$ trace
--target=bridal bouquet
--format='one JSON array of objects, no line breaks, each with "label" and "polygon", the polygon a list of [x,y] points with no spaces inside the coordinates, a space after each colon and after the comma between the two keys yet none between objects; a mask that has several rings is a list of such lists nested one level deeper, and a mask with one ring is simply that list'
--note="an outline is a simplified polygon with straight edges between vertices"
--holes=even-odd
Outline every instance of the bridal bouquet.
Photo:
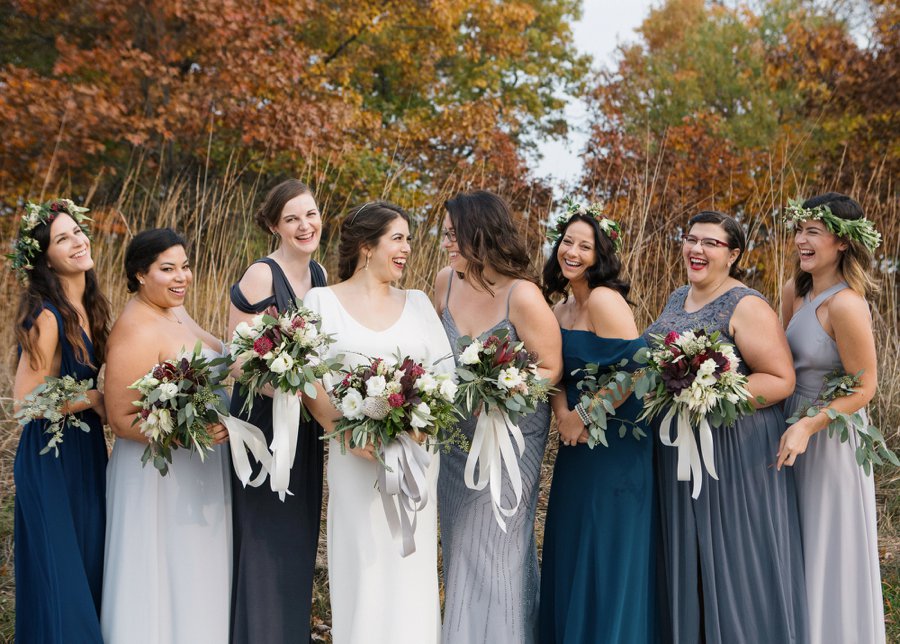
[{"label": "bridal bouquet", "polygon": [[325,378],[339,367],[340,357],[329,361],[324,358],[327,349],[334,341],[332,335],[321,333],[321,317],[316,313],[301,306],[279,313],[274,308],[254,317],[250,323],[242,322],[235,328],[230,347],[232,358],[244,360],[237,380],[245,397],[245,409],[250,410],[255,396],[268,384],[273,388],[273,439],[271,444],[272,464],[270,483],[272,490],[277,492],[282,501],[289,492],[290,470],[294,462],[300,419],[308,416],[298,397],[301,392],[312,398],[316,397],[315,383]]},{"label": "bridal bouquet", "polygon": [[353,369],[345,370],[342,379],[331,392],[332,401],[342,414],[333,431],[324,438],[340,439],[343,452],[347,443],[352,447],[362,448],[370,443],[375,446],[375,456],[378,461],[377,480],[385,513],[392,536],[400,540],[402,557],[415,551],[414,535],[417,511],[425,507],[428,501],[426,475],[431,456],[426,448],[410,435],[423,439],[425,434],[438,440],[447,436],[459,420],[453,403],[458,389],[450,374],[436,374],[410,358],[397,355],[395,364],[380,358],[368,359]]},{"label": "bridal bouquet", "polygon": [[25,425],[36,419],[46,419],[48,423],[45,432],[51,435],[46,446],[40,452],[41,456],[52,450],[59,457],[58,443],[63,442],[63,433],[65,426],[76,427],[85,432],[90,432],[90,426],[75,414],[67,411],[69,405],[87,400],[86,392],[93,387],[92,379],[78,380],[72,376],[48,377],[21,401],[19,408],[15,415],[20,425]]},{"label": "bridal bouquet", "polygon": [[220,416],[228,414],[217,392],[220,388],[225,370],[216,367],[228,364],[227,358],[208,358],[204,356],[199,342],[193,353],[183,352],[177,359],[160,363],[130,386],[141,394],[135,403],[141,410],[134,422],[149,441],[142,457],[142,464],[152,461],[154,467],[164,476],[168,473],[168,466],[172,461],[172,450],[183,447],[198,453],[202,461],[213,446],[213,440],[207,430],[207,425],[219,422]]},{"label": "bridal bouquet", "polygon": [[900,460],[895,453],[888,448],[883,435],[877,427],[870,424],[862,409],[850,414],[841,412],[829,407],[829,403],[839,398],[855,393],[861,385],[862,370],[856,374],[846,374],[839,371],[835,371],[825,376],[822,390],[817,401],[802,406],[787,420],[787,424],[794,424],[804,417],[813,417],[823,412],[830,418],[827,427],[829,438],[837,434],[841,443],[849,441],[851,430],[857,434],[859,444],[855,453],[856,461],[863,469],[868,476],[873,464],[881,465],[886,460],[896,466],[900,466]]},{"label": "bridal bouquet", "polygon": [[[719,331],[709,334],[701,329],[682,333],[670,332],[666,336],[651,335],[655,346],[639,351],[634,360],[646,365],[634,384],[635,395],[644,399],[644,409],[638,420],[651,419],[665,412],[660,427],[661,443],[678,448],[678,480],[693,480],[692,498],[698,498],[702,482],[701,460],[710,476],[717,480],[714,462],[714,449],[711,427],[731,426],[739,416],[752,412],[751,395],[747,389],[747,378],[738,371],[740,363],[732,345],[719,339]],[[677,437],[671,440],[670,429],[672,419],[676,419]],[[696,443],[692,426],[698,427],[701,452]]]},{"label": "bridal bouquet", "polygon": [[[512,440],[517,444],[520,457],[525,447],[524,438],[518,426],[521,416],[533,413],[538,403],[546,400],[550,390],[549,382],[538,375],[536,357],[525,349],[523,343],[513,343],[508,336],[508,330],[502,329],[483,339],[465,336],[459,339],[459,365],[456,370],[459,382],[457,405],[464,416],[471,416],[477,414],[478,418],[464,472],[464,481],[470,489],[481,490],[490,485],[494,516],[502,530],[506,531],[504,516],[514,516],[522,497],[522,479]],[[501,503],[502,483],[502,470],[505,465],[515,497],[515,504],[510,508],[504,508]],[[477,466],[479,479],[474,478]]]}]

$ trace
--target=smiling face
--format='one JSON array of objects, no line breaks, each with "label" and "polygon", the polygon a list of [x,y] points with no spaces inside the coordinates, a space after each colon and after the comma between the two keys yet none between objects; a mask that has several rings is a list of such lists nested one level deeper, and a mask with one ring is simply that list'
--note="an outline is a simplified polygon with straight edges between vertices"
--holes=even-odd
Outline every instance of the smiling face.
[{"label": "smiling face", "polygon": [[175,245],[160,253],[145,273],[136,273],[140,285],[138,290],[139,294],[152,304],[162,308],[171,308],[183,305],[187,289],[192,281],[192,273],[184,247],[180,245]]},{"label": "smiling face", "polygon": [[794,239],[799,255],[800,269],[811,274],[825,270],[830,270],[838,265],[842,251],[846,250],[847,244],[831,232],[821,221],[811,220],[801,221],[797,226]]},{"label": "smiling face", "polygon": [[373,248],[362,248],[360,254],[360,259],[362,266],[366,266],[366,258],[368,255],[368,270],[383,282],[394,282],[401,278],[411,250],[410,242],[411,238],[407,221],[403,217],[397,216],[389,223],[385,232],[379,237],[377,245]]},{"label": "smiling face", "polygon": [[452,270],[461,274],[466,272],[467,261],[460,252],[455,230],[449,214],[445,214],[442,227],[442,239],[441,246],[448,252],[449,258],[449,264]]},{"label": "smiling face", "polygon": [[283,208],[277,225],[270,230],[279,235],[282,245],[306,254],[313,254],[318,247],[321,236],[322,219],[314,198],[311,193],[303,193],[289,200]]},{"label": "smiling face", "polygon": [[597,254],[594,229],[587,223],[583,221],[575,221],[568,225],[560,242],[557,254],[557,258],[563,277],[571,282],[584,279],[586,271],[597,262]]},{"label": "smiling face", "polygon": [[47,261],[51,269],[59,275],[64,275],[84,273],[93,268],[94,262],[91,255],[90,240],[73,218],[66,213],[62,213],[56,217],[50,225],[49,236],[49,242],[46,252]]},{"label": "smiling face", "polygon": [[[687,234],[689,239],[683,242],[682,249],[683,258],[687,269],[688,279],[692,284],[701,285],[720,282],[728,276],[731,262],[736,261],[740,250],[727,248],[729,240],[727,233],[722,225],[713,223],[697,223],[692,226]],[[717,244],[710,240],[716,240]]]}]

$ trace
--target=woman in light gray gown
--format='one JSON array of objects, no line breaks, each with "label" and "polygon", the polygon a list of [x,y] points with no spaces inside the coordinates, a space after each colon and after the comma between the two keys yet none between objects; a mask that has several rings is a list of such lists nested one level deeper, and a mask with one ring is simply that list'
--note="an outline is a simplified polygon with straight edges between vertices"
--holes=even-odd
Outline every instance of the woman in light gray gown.
[{"label": "woman in light gray gown", "polygon": [[[534,644],[537,640],[539,582],[534,526],[541,465],[549,429],[550,407],[543,402],[534,413],[519,420],[526,447],[519,461],[524,491],[517,512],[506,520],[505,533],[495,519],[489,486],[479,492],[466,487],[463,474],[468,453],[456,446],[442,456],[437,490],[446,595],[442,634],[443,644]],[[541,376],[557,383],[561,369],[561,334],[554,315],[543,298],[506,204],[493,193],[482,191],[459,195],[448,201],[443,233],[450,264],[437,275],[435,289],[436,305],[457,359],[459,336],[479,337],[502,328],[508,330],[511,340],[520,340],[539,357]],[[502,505],[508,509],[516,501],[505,470],[502,482]],[[477,420],[473,417],[461,421],[462,430],[471,441]]]},{"label": "woman in light gray gown", "polygon": [[[785,431],[780,447],[777,465],[793,465],[799,502],[809,613],[810,641],[814,644],[883,644],[886,639],[878,551],[874,480],[855,461],[858,436],[852,431],[847,444],[824,431],[829,419],[823,412],[813,417],[804,417]],[[873,263],[871,249],[853,236],[839,237],[830,229],[837,226],[833,218],[856,221],[865,226],[862,209],[856,201],[837,193],[828,193],[805,201],[803,208],[829,207],[829,215],[817,220],[812,217],[798,222],[794,241],[798,252],[793,277],[785,286],[782,307],[786,333],[794,359],[797,379],[796,391],[785,403],[786,417],[819,397],[825,376],[836,370],[851,374],[862,372],[859,391],[829,404],[839,412],[852,413],[863,408],[873,397],[877,384],[876,349],[866,297],[876,288],[866,269]]]}]

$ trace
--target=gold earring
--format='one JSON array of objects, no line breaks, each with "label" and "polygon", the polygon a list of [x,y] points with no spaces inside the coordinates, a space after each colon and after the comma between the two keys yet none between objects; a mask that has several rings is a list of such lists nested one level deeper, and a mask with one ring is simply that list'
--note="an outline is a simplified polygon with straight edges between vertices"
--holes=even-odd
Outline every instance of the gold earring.
[{"label": "gold earring", "polygon": [[364,270],[368,270],[370,257],[370,254],[367,254],[366,257],[366,263],[364,269]]}]

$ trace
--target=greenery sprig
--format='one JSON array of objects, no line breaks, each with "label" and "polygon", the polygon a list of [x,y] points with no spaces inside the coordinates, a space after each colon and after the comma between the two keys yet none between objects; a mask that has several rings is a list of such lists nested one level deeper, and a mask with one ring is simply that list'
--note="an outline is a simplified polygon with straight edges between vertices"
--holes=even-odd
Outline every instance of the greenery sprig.
[{"label": "greenery sprig", "polygon": [[784,213],[783,217],[789,229],[794,228],[799,222],[812,220],[822,221],[831,232],[839,237],[854,240],[861,243],[873,252],[879,247],[882,241],[882,236],[875,228],[874,223],[866,218],[850,220],[835,216],[827,205],[821,205],[814,208],[803,208],[801,199],[790,199]]},{"label": "greenery sprig", "polygon": [[588,434],[587,446],[592,449],[599,443],[609,448],[606,433],[612,421],[618,421],[618,431],[620,438],[624,437],[630,424],[633,437],[637,440],[647,436],[640,425],[630,420],[616,417],[616,404],[631,394],[633,378],[631,373],[622,369],[630,362],[625,358],[617,365],[611,366],[603,372],[597,364],[589,363],[581,370],[576,371],[573,375],[581,374],[582,378],[576,385],[581,394],[579,402],[591,421],[587,426]]},{"label": "greenery sprig", "polygon": [[90,432],[90,426],[74,413],[65,411],[69,405],[87,401],[86,392],[93,387],[92,379],[78,380],[70,375],[62,377],[48,377],[30,393],[26,395],[15,415],[20,425],[25,425],[36,419],[46,419],[48,423],[45,432],[51,436],[47,444],[40,452],[41,456],[52,450],[59,457],[58,444],[63,442],[64,430],[67,426],[76,427],[85,432]]}]

